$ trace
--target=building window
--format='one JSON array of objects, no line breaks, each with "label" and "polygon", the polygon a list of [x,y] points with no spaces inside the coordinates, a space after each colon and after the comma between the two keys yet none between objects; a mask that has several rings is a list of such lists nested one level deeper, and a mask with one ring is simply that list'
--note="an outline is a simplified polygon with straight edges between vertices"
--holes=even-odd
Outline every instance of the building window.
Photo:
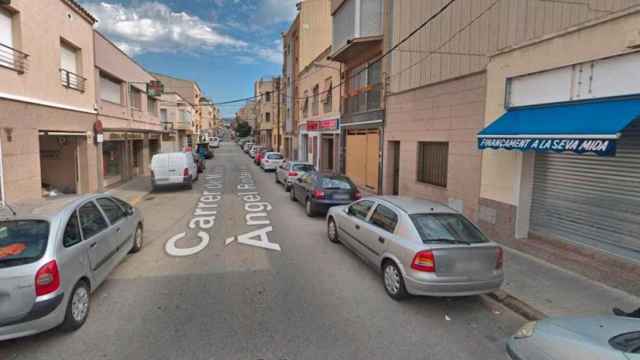
[{"label": "building window", "polygon": [[348,113],[357,113],[380,109],[381,105],[381,91],[382,87],[381,78],[381,60],[373,63],[366,63],[351,70],[350,76],[347,102],[345,107]]},{"label": "building window", "polygon": [[319,86],[317,83],[313,88],[313,94],[312,111],[312,115],[316,117],[319,113],[319,102],[320,98],[319,91]]},{"label": "building window", "polygon": [[265,95],[265,101],[267,102],[271,102],[271,92],[266,92]]},{"label": "building window", "polygon": [[268,112],[266,112],[265,115],[265,120],[266,122],[270,122],[271,120],[271,114]]},{"label": "building window", "polygon": [[333,89],[332,78],[329,78],[325,80],[324,100],[323,103],[323,109],[324,113],[328,113],[332,112],[333,108],[332,97],[333,93]]},{"label": "building window", "polygon": [[306,89],[304,92],[303,115],[303,119],[304,118],[308,117],[309,105],[309,99],[308,92]]},{"label": "building window", "polygon": [[142,93],[140,90],[135,87],[131,86],[129,96],[130,94],[130,107],[136,110],[141,111],[142,109],[141,105]]},{"label": "building window", "polygon": [[168,114],[167,109],[161,109],[160,112],[160,117],[161,123],[165,124],[168,123]]},{"label": "building window", "polygon": [[448,156],[449,144],[446,142],[418,142],[418,154],[417,181],[443,187],[447,187],[448,164]]},{"label": "building window", "polygon": [[28,55],[14,48],[17,47],[14,30],[18,17],[17,15],[2,8],[0,8],[0,66],[12,69],[21,74],[26,71]]},{"label": "building window", "polygon": [[158,115],[158,103],[156,99],[152,97],[147,97],[147,110],[149,114],[156,116]]},{"label": "building window", "polygon": [[118,80],[108,77],[101,73],[100,76],[100,99],[106,101],[117,104],[122,104],[122,82]]},{"label": "building window", "polygon": [[86,79],[79,75],[80,69],[80,64],[81,53],[80,49],[75,47],[66,41],[61,39],[60,48],[60,74],[62,85],[65,87],[81,91],[84,91],[85,83]]}]

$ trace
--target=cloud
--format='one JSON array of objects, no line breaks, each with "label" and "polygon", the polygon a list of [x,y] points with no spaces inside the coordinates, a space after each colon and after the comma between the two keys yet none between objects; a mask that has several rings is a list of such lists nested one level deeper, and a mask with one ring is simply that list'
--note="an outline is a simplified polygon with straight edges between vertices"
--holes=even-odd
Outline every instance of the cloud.
[{"label": "cloud", "polygon": [[237,49],[246,48],[248,44],[231,36],[220,33],[218,25],[205,21],[198,17],[184,12],[175,12],[165,5],[154,1],[143,1],[129,7],[118,4],[103,2],[85,2],[81,4],[99,20],[96,28],[110,37],[124,51],[133,55],[146,52],[174,52],[207,48],[225,47]]}]

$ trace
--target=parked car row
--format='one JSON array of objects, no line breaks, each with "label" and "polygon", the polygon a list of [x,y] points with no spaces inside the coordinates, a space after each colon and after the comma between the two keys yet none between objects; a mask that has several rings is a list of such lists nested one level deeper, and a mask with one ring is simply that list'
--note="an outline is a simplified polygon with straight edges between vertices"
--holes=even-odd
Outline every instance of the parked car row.
[{"label": "parked car row", "polygon": [[86,321],[89,315],[91,294],[104,282],[107,277],[128,254],[140,251],[143,246],[143,217],[139,210],[121,199],[105,194],[53,197],[15,206],[12,210],[2,209],[0,215],[0,341],[39,333],[59,326],[62,330],[71,331],[80,328]]}]

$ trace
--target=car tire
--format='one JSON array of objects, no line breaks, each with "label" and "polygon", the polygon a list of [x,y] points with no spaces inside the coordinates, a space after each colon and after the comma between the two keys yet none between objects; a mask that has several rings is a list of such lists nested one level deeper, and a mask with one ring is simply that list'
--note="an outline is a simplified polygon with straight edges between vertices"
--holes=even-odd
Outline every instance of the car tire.
[{"label": "car tire", "polygon": [[130,253],[136,253],[140,251],[142,249],[144,241],[143,238],[144,233],[143,232],[143,228],[141,224],[139,224],[136,229],[135,233],[134,234],[134,240]]},{"label": "car tire", "polygon": [[327,223],[327,235],[329,240],[333,243],[338,243],[340,242],[338,234],[337,226],[333,217],[329,217],[329,219]]},{"label": "car tire", "polygon": [[88,317],[90,308],[90,289],[88,283],[84,280],[80,280],[74,287],[69,297],[64,319],[60,327],[60,329],[66,332],[74,331],[80,328],[86,321]]},{"label": "car tire", "polygon": [[295,196],[295,189],[292,187],[289,192],[289,196],[291,201],[296,202],[297,200]]},{"label": "car tire", "polygon": [[402,274],[397,266],[392,260],[388,260],[383,263],[382,269],[382,275],[383,285],[388,295],[394,300],[399,301],[406,299],[409,295],[406,289],[405,283]]},{"label": "car tire", "polygon": [[316,215],[316,213],[313,207],[312,201],[309,199],[308,198],[305,202],[305,211],[307,216],[310,217],[315,217]]}]

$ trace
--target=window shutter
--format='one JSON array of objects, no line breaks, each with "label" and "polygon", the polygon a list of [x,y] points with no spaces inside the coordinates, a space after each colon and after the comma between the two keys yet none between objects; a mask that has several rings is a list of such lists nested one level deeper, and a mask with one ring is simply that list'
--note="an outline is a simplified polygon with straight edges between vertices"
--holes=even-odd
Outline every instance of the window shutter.
[{"label": "window shutter", "polygon": [[6,46],[13,48],[13,41],[12,16],[4,10],[0,9],[0,43]]},{"label": "window shutter", "polygon": [[61,68],[67,71],[72,73],[77,74],[77,66],[76,51],[65,45],[61,43]]}]

